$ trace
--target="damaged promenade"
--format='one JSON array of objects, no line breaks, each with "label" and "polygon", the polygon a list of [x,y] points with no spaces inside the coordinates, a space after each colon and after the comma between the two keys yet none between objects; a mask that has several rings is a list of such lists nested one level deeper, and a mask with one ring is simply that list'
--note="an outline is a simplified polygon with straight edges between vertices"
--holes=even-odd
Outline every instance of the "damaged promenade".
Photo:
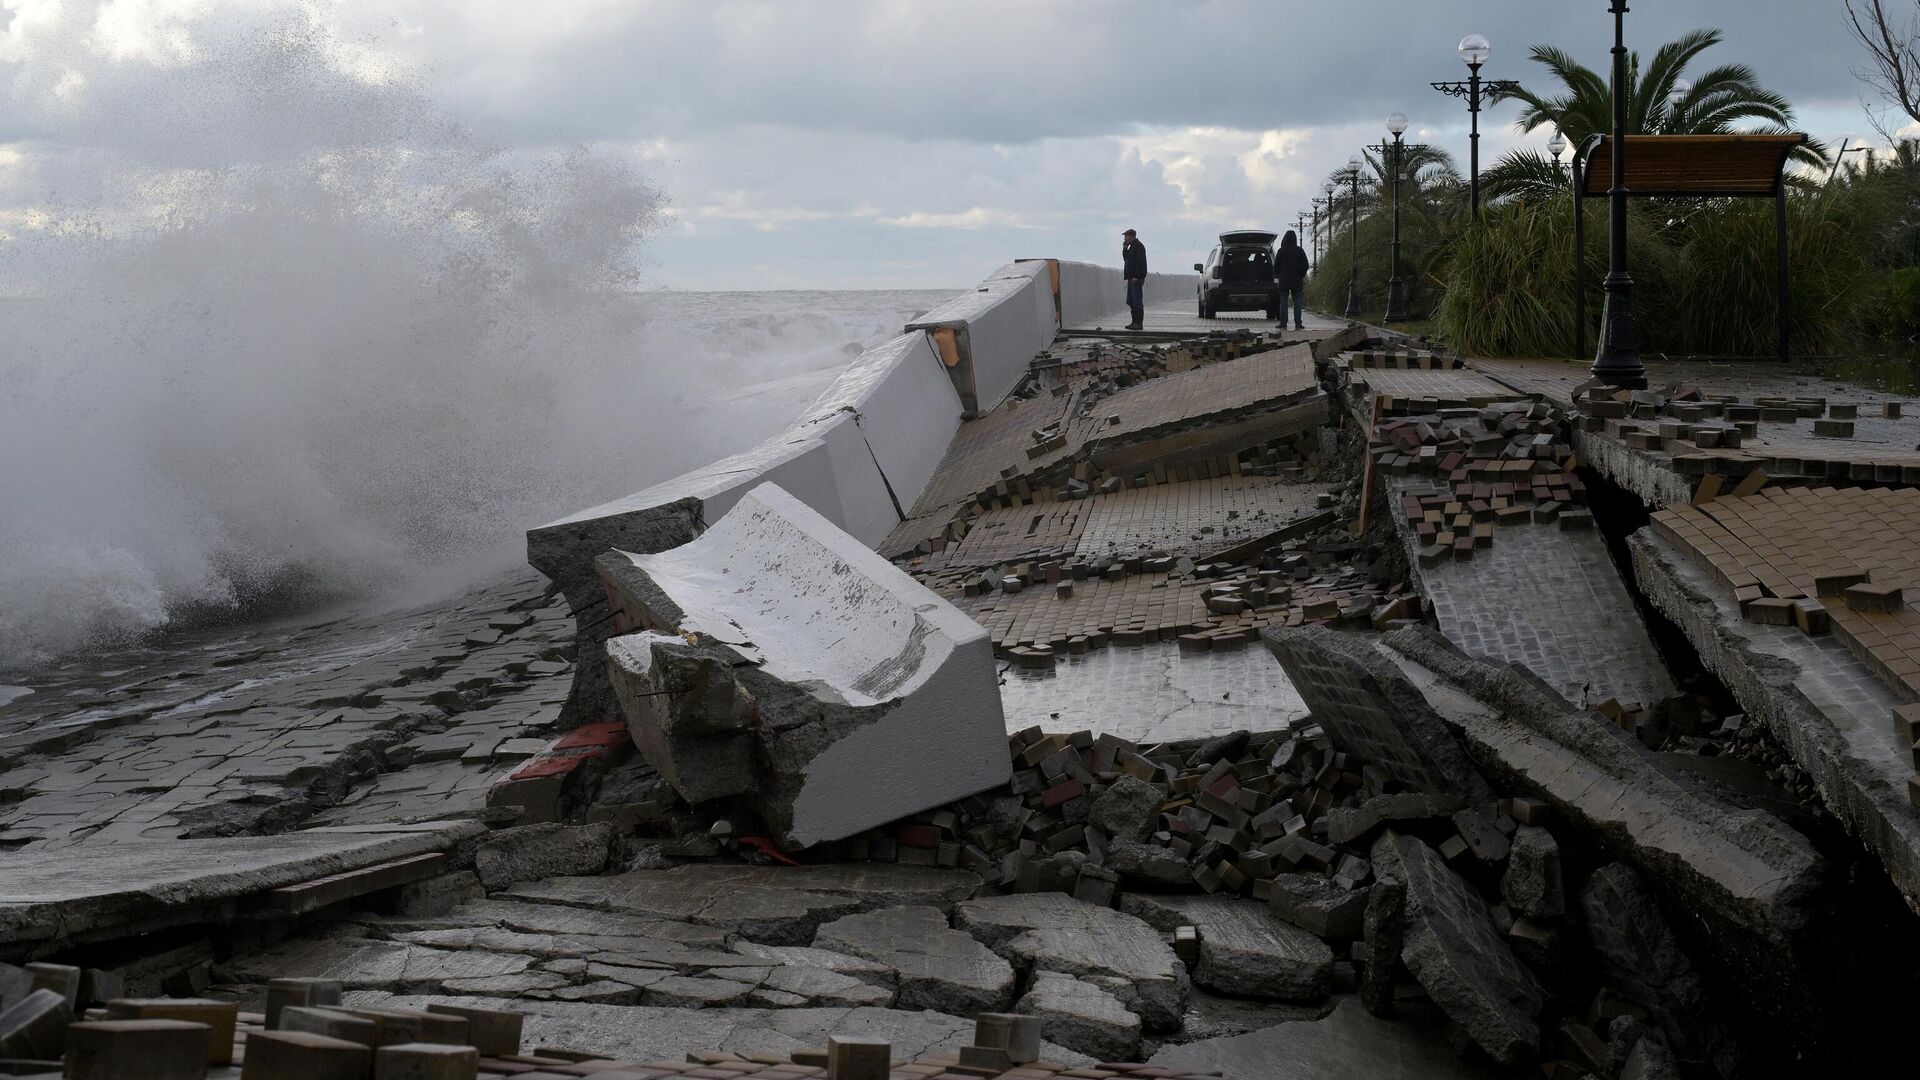
[{"label": "damaged promenade", "polygon": [[1317,318],[1305,332],[1192,317],[1186,275],[1151,282],[1146,331],[1114,331],[1112,270],[1040,259],[1012,264],[862,356],[792,428],[749,452],[529,533],[530,574],[435,608],[204,643],[193,669],[126,655],[112,675],[57,672],[0,711],[0,1075],[112,1077],[1185,1077],[1764,1077],[1910,1068],[1902,1031],[1920,975],[1920,648],[1903,589],[1920,586],[1920,420],[1888,395],[1771,365],[1655,365],[1648,392],[1590,386],[1582,365],[1463,358],[1404,335]]}]

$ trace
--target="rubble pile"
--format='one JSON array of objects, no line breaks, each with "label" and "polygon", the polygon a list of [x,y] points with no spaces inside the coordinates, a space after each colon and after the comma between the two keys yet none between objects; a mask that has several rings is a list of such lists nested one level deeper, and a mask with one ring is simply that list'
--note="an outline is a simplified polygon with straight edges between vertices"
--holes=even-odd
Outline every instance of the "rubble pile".
[{"label": "rubble pile", "polygon": [[[1177,640],[1182,651],[1196,652],[1243,647],[1265,626],[1315,623],[1384,626],[1392,621],[1419,617],[1420,601],[1402,584],[1382,585],[1334,554],[1337,544],[1323,536],[1273,545],[1251,556],[1230,550],[1231,557],[1203,562],[1159,548],[1136,556],[1064,561],[1027,561],[967,575],[954,601],[995,634],[995,654],[1023,668],[1051,668],[1058,658],[1107,647]],[[1092,608],[1081,615],[1074,605],[1090,586],[1136,579],[1170,597],[1191,593],[1192,602],[1171,611],[1164,608]],[[1017,601],[1023,619],[1000,631],[999,604],[1030,590],[1041,591],[1040,606],[1053,605],[1057,618],[1028,612],[1036,601]],[[1325,527],[1325,514],[1304,523]],[[1037,628],[1051,628],[1046,637],[1034,632]]]},{"label": "rubble pile", "polygon": [[1506,402],[1479,409],[1443,409],[1424,419],[1407,418],[1385,421],[1376,427],[1368,451],[1376,470],[1393,475],[1429,475],[1437,482],[1428,488],[1408,481],[1397,488],[1399,510],[1417,538],[1420,563],[1429,566],[1443,559],[1471,559],[1474,550],[1493,544],[1497,526],[1556,522],[1561,529],[1592,528],[1592,513],[1584,507],[1586,486],[1574,472],[1577,462],[1569,446],[1560,438],[1561,422],[1556,410],[1544,402]]}]

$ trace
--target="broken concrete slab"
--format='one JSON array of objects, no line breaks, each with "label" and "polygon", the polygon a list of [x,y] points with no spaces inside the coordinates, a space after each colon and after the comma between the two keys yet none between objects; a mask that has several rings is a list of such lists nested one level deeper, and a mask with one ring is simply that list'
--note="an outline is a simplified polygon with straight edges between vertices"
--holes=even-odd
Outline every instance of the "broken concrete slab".
[{"label": "broken concrete slab", "polygon": [[1261,1080],[1490,1080],[1492,1074],[1471,1065],[1450,1047],[1444,1033],[1427,1026],[1381,1020],[1371,1016],[1350,997],[1342,1000],[1326,1019],[1292,1021],[1242,1035],[1201,1040],[1162,1048],[1148,1060],[1153,1065],[1171,1069],[1215,1069],[1230,1077],[1257,1077]]},{"label": "broken concrete slab", "polygon": [[1723,947],[1714,952],[1751,1008],[1775,1017],[1778,1026],[1799,1026],[1819,1007],[1802,972],[1801,935],[1820,894],[1824,864],[1808,839],[1764,811],[1739,810],[1658,770],[1633,739],[1609,722],[1572,712],[1556,695],[1515,670],[1472,659],[1425,627],[1410,627],[1391,632],[1380,640],[1379,652],[1467,744],[1476,759],[1508,792],[1542,797],[1557,819],[1568,823],[1604,852],[1630,864],[1673,903],[1689,911]]},{"label": "broken concrete slab", "polygon": [[428,853],[446,851],[486,831],[479,822],[459,821],[396,826],[321,828],[273,836],[167,840],[138,844],[77,845],[10,859],[6,875],[0,875],[0,954],[26,957],[85,942],[196,922],[217,922],[230,917],[236,901],[271,890]]},{"label": "broken concrete slab", "polygon": [[1344,889],[1320,874],[1284,873],[1275,876],[1269,887],[1269,907],[1274,914],[1289,923],[1322,938],[1349,939],[1362,937],[1363,919],[1370,888]]},{"label": "broken concrete slab", "polygon": [[377,989],[398,992],[437,992],[449,981],[514,975],[528,970],[535,960],[527,955],[439,949],[406,943],[344,938],[292,939],[259,953],[231,961],[234,974],[259,983],[281,976],[335,980],[348,989]]},{"label": "broken concrete slab", "polygon": [[1704,665],[1723,681],[1752,720],[1764,724],[1816,783],[1827,808],[1878,857],[1912,909],[1920,911],[1920,814],[1916,814],[1909,790],[1913,767],[1909,742],[1901,742],[1889,720],[1890,710],[1908,703],[1877,678],[1832,634],[1813,638],[1795,630],[1761,626],[1742,620],[1739,602],[1716,579],[1686,559],[1652,529],[1642,529],[1627,540],[1637,582],[1654,608],[1677,624],[1697,650]]},{"label": "broken concrete slab", "polygon": [[1087,821],[1117,840],[1137,842],[1144,840],[1154,827],[1164,796],[1162,788],[1130,775],[1123,775],[1092,801]]},{"label": "broken concrete slab", "polygon": [[[783,965],[772,968],[759,987],[792,995],[800,999],[803,1005],[824,1007],[893,1006],[896,996],[893,990],[839,971],[800,965]],[[889,975],[898,976],[889,968]]]},{"label": "broken concrete slab", "polygon": [[1520,915],[1535,917],[1557,918],[1566,912],[1559,845],[1545,828],[1521,825],[1511,842],[1508,866],[1502,881],[1502,894],[1511,908]]},{"label": "broken concrete slab", "polygon": [[737,934],[768,945],[806,944],[822,922],[879,907],[906,904],[931,906],[943,911],[979,891],[981,879],[968,871],[873,862],[869,864],[821,864],[793,867],[762,867],[734,864],[691,864],[664,871],[636,871],[606,877],[562,878],[518,885],[502,894],[507,898],[545,904],[566,904],[630,915],[697,924]]},{"label": "broken concrete slab", "polygon": [[1417,838],[1389,831],[1382,834],[1372,849],[1372,860],[1381,877],[1405,884],[1405,919],[1401,958],[1437,1006],[1494,1060],[1509,1067],[1529,1061],[1542,1045],[1539,1023],[1546,993],[1532,972],[1521,963],[1493,923],[1486,906],[1474,888],[1447,867],[1440,855]]},{"label": "broken concrete slab", "polygon": [[949,928],[945,913],[931,906],[903,906],[850,915],[821,926],[813,941],[817,947],[874,960],[897,971],[899,1005],[964,1014],[1005,1011],[1015,992],[1014,971],[1007,961],[965,933]]},{"label": "broken concrete slab", "polygon": [[1579,904],[1587,937],[1611,986],[1647,1010],[1661,1025],[1684,1060],[1711,1064],[1724,1075],[1731,1075],[1735,1065],[1728,1033],[1716,1015],[1708,989],[1650,892],[1629,866],[1613,862],[1592,873],[1580,891]]},{"label": "broken concrete slab", "polygon": [[1103,1061],[1133,1061],[1139,1052],[1141,1037],[1141,1018],[1126,1008],[1115,996],[1090,980],[1048,971],[1037,972],[1031,987],[1014,1006],[1019,1014],[1041,1018],[1048,1039]]},{"label": "broken concrete slab", "polygon": [[[712,528],[685,546],[656,554],[615,553],[597,560],[617,626],[657,632],[638,641],[609,642],[609,656],[636,746],[672,782],[692,785],[691,773],[675,766],[679,755],[717,741],[733,760],[741,737],[751,737],[755,771],[745,777],[742,796],[786,844],[802,847],[838,838],[1005,783],[1010,773],[996,671],[986,632],[962,613],[773,484],[755,488]],[[697,696],[669,678],[674,672],[704,672]],[[743,788],[737,770],[719,788]]]},{"label": "broken concrete slab", "polygon": [[1121,909],[1163,930],[1179,925],[1195,926],[1199,937],[1199,958],[1192,978],[1196,985],[1222,993],[1292,1002],[1314,1002],[1325,998],[1331,990],[1334,953],[1320,938],[1278,917],[1264,904],[1235,897],[1128,894]]},{"label": "broken concrete slab", "polygon": [[1373,638],[1311,627],[1267,628],[1262,635],[1317,720],[1340,747],[1389,772],[1395,779],[1421,792],[1462,797],[1470,802],[1490,801],[1494,795],[1453,732],[1391,663],[1374,651]]},{"label": "broken concrete slab", "polygon": [[498,830],[488,835],[474,854],[475,871],[486,890],[500,890],[515,882],[567,875],[596,874],[606,869],[622,846],[612,824],[605,822],[568,827],[551,822]]},{"label": "broken concrete slab", "polygon": [[955,925],[1022,967],[1084,977],[1109,976],[1125,980],[1129,988],[1117,995],[1128,1008],[1140,1015],[1147,1030],[1167,1030],[1179,1025],[1189,980],[1186,968],[1156,930],[1138,918],[1109,908],[1084,903],[1062,893],[1032,893],[989,897],[963,902],[955,907]]}]

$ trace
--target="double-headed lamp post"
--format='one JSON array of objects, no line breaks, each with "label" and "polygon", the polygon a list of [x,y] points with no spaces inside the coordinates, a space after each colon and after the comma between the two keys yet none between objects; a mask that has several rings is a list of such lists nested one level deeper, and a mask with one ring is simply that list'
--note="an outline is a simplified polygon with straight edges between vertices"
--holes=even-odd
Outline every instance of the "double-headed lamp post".
[{"label": "double-headed lamp post", "polygon": [[1491,46],[1487,38],[1479,34],[1470,34],[1459,42],[1458,52],[1469,68],[1470,76],[1466,82],[1433,82],[1433,88],[1456,98],[1464,98],[1468,101],[1471,121],[1470,148],[1470,200],[1475,221],[1479,218],[1478,144],[1479,136],[1477,124],[1483,93],[1508,93],[1518,88],[1518,82],[1506,80],[1483,81],[1480,76],[1480,68],[1490,56]]},{"label": "double-headed lamp post", "polygon": [[1633,282],[1627,267],[1627,198],[1625,155],[1627,50],[1624,44],[1624,16],[1628,10],[1626,0],[1609,0],[1614,22],[1614,45],[1612,51],[1612,113],[1610,211],[1610,270],[1604,282],[1606,296],[1596,357],[1590,373],[1607,385],[1632,389],[1646,389],[1647,377],[1639,355],[1633,305]]},{"label": "double-headed lamp post", "polygon": [[1393,136],[1389,163],[1392,206],[1392,243],[1391,275],[1388,285],[1387,302],[1383,320],[1386,324],[1406,320],[1404,284],[1401,273],[1401,248],[1399,191],[1403,167],[1403,136],[1409,125],[1408,116],[1396,110],[1388,116],[1387,129]]},{"label": "double-headed lamp post", "polygon": [[1357,318],[1361,313],[1357,282],[1357,267],[1358,249],[1357,232],[1359,201],[1359,177],[1364,163],[1360,155],[1352,155],[1346,164],[1345,173],[1350,182],[1350,271],[1349,296],[1344,315],[1348,318]]},{"label": "double-headed lamp post", "polygon": [[1548,141],[1547,147],[1551,155],[1556,173],[1564,174],[1564,167],[1560,158],[1567,148],[1568,142],[1561,132],[1556,130]]}]

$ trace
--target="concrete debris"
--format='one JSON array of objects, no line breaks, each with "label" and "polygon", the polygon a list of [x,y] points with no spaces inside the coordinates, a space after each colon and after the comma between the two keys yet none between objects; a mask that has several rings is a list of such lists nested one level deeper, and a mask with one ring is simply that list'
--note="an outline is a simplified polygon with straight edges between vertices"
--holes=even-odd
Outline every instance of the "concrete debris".
[{"label": "concrete debris", "polygon": [[1187,969],[1157,932],[1139,919],[1108,908],[1091,906],[1055,892],[987,897],[964,902],[955,907],[955,926],[1026,970],[1047,971],[1084,978],[1109,977],[1125,984],[1115,992],[1125,1006],[1139,1015],[1147,1031],[1163,1031],[1178,1027],[1189,984]]},{"label": "concrete debris", "polygon": [[1021,1013],[1041,1019],[1048,1039],[1103,1061],[1132,1060],[1138,1053],[1141,1041],[1141,1018],[1128,1009],[1095,978],[1079,978],[1045,970],[1036,972],[1031,987],[1015,1006]]},{"label": "concrete debris", "polygon": [[1004,783],[1009,769],[997,749],[1004,732],[990,643],[981,629],[944,601],[771,484],[756,488],[697,540],[659,555],[613,553],[597,560],[617,628],[652,632],[608,643],[615,686],[637,747],[690,802],[725,795],[739,797],[788,846],[803,847],[838,838]]},{"label": "concrete debris", "polygon": [[1411,627],[1383,637],[1378,655],[1389,658],[1407,687],[1417,686],[1424,702],[1464,738],[1477,760],[1510,791],[1536,793],[1545,809],[1639,871],[1730,946],[1716,954],[1751,1007],[1785,1024],[1798,1024],[1819,1007],[1809,992],[1799,936],[1818,891],[1824,865],[1808,840],[1767,812],[1734,809],[1701,789],[1684,786],[1652,765],[1632,738],[1604,719],[1572,713],[1556,695],[1512,670],[1469,659],[1431,631]]},{"label": "concrete debris", "polygon": [[1651,894],[1630,867],[1613,862],[1592,873],[1578,895],[1587,940],[1612,985],[1655,1018],[1685,1060],[1710,1064],[1723,1073],[1730,1072],[1728,1036],[1710,1005],[1707,987]]},{"label": "concrete debris", "polygon": [[1511,1066],[1528,1061],[1541,1046],[1539,1019],[1545,1005],[1545,991],[1534,974],[1521,964],[1494,924],[1486,906],[1474,888],[1449,869],[1439,854],[1417,838],[1387,831],[1374,843],[1373,860],[1383,880],[1390,878],[1406,886],[1401,959],[1441,1010],[1497,1062]]},{"label": "concrete debris", "polygon": [[1485,1080],[1487,1073],[1463,1060],[1435,1026],[1378,1020],[1351,1000],[1343,1000],[1325,1019],[1290,1021],[1245,1034],[1163,1047],[1150,1058],[1152,1064],[1170,1069],[1206,1068],[1223,1070],[1228,1076],[1277,1080]]},{"label": "concrete debris", "polygon": [[610,866],[623,845],[611,824],[603,823],[569,827],[551,823],[496,830],[475,850],[474,863],[479,882],[488,890],[501,890],[516,882],[538,880],[555,876],[600,873]]},{"label": "concrete debris", "polygon": [[1014,971],[1009,963],[966,933],[949,928],[946,916],[937,908],[905,906],[848,916],[822,926],[814,939],[814,946],[876,961],[897,972],[899,1005],[945,1012],[1000,1012],[1012,1004],[1015,987]]},{"label": "concrete debris", "polygon": [[1551,834],[1544,828],[1523,825],[1519,827],[1512,841],[1510,858],[1502,884],[1502,893],[1508,904],[1514,911],[1526,916],[1556,918],[1565,913],[1565,906],[1559,846]]},{"label": "concrete debris", "polygon": [[1339,746],[1388,771],[1393,778],[1422,793],[1464,797],[1475,802],[1490,800],[1494,794],[1446,723],[1393,666],[1376,652],[1371,639],[1340,635],[1317,627],[1269,628],[1262,635],[1319,722]]},{"label": "concrete debris", "polygon": [[1157,927],[1191,925],[1198,931],[1198,956],[1192,979],[1196,985],[1224,994],[1308,1003],[1323,999],[1331,992],[1334,953],[1319,937],[1291,924],[1260,905],[1229,897],[1158,896],[1131,894],[1124,909]]}]

